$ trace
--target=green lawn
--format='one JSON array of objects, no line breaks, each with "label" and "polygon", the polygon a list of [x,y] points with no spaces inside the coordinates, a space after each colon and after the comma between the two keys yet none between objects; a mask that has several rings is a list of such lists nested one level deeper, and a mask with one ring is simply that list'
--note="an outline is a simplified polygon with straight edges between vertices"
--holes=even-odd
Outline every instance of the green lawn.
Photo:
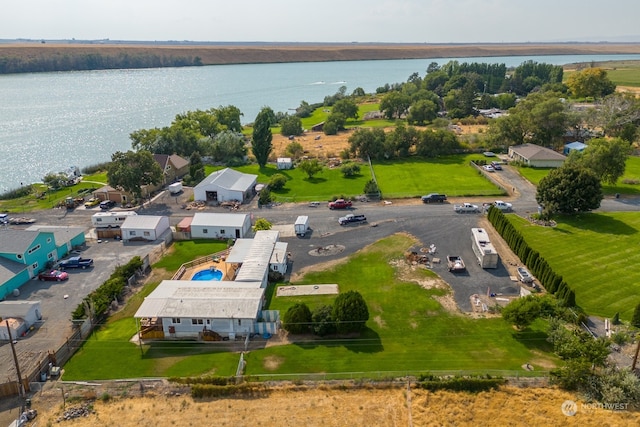
[{"label": "green lawn", "polygon": [[607,69],[607,74],[610,80],[614,82],[617,85],[623,86],[640,87],[640,65],[633,67],[628,67],[612,69]]},{"label": "green lawn", "polygon": [[[435,159],[412,158],[385,162],[375,162],[373,168],[384,197],[393,198],[417,197],[430,192],[440,192],[451,196],[490,195],[500,195],[504,192],[489,181],[469,164],[472,159],[480,159],[480,155],[460,155],[442,157]],[[256,165],[250,165],[233,168],[242,172],[258,175],[258,182],[267,183],[271,176],[278,172],[290,178],[284,189],[271,192],[277,200],[297,202],[302,201],[325,201],[335,197],[345,196],[349,197],[362,194],[365,185],[371,178],[370,169],[366,163],[361,163],[361,174],[355,177],[344,178],[339,168],[330,169],[326,168],[310,180],[300,169],[278,171],[273,164],[260,168]],[[206,167],[205,173],[208,174],[223,167]]]},{"label": "green lawn", "polygon": [[[400,281],[388,261],[402,258],[403,252],[415,242],[407,236],[392,236],[351,257],[349,261],[332,269],[308,275],[302,283],[338,283],[342,292],[353,289],[360,291],[369,305],[370,316],[366,330],[361,336],[350,339],[315,339],[311,336],[295,339],[293,344],[254,350],[247,355],[246,375],[275,374],[369,372],[373,375],[382,371],[410,372],[444,370],[483,372],[521,370],[521,365],[528,362],[539,368],[533,374],[539,374],[551,363],[557,363],[557,359],[548,352],[550,348],[544,332],[545,322],[538,321],[525,331],[518,332],[500,318],[474,320],[467,317],[449,313],[432,297],[444,295],[444,290],[427,290],[414,283]],[[107,323],[89,339],[65,367],[64,380],[92,380],[154,376],[192,376],[208,374],[234,375],[239,357],[237,353],[216,351],[216,345],[193,342],[158,342],[140,347],[129,341],[136,331],[134,319],[128,317]],[[271,297],[268,308],[284,310],[296,302],[303,301],[312,307],[331,302],[335,296],[289,298]],[[432,277],[434,273],[423,271],[422,278]]]},{"label": "green lawn", "polygon": [[558,224],[556,228],[533,226],[526,220],[514,215],[509,215],[510,220],[520,231],[531,247],[539,251],[556,273],[560,274],[575,292],[577,304],[590,314],[611,317],[618,311],[623,319],[630,320],[634,308],[640,301],[640,270],[636,267],[640,262],[640,215],[634,212],[623,212],[619,213],[597,213],[585,214],[573,217],[557,217]]},{"label": "green lawn", "polygon": [[[604,194],[612,195],[616,193],[632,195],[640,195],[640,157],[633,156],[627,158],[625,173],[621,179],[614,185],[603,184],[603,190]],[[524,178],[536,185],[538,185],[541,179],[547,175],[552,169],[550,168],[539,168],[519,167],[519,172]],[[625,183],[622,181],[635,181],[639,184]]]}]

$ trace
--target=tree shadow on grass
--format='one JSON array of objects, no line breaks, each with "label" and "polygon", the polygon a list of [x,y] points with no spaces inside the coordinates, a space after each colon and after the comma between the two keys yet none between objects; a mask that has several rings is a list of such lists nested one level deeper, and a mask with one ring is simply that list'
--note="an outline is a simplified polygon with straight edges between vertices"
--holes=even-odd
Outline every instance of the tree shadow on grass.
[{"label": "tree shadow on grass", "polygon": [[571,226],[582,230],[591,231],[600,234],[623,235],[632,235],[638,233],[638,231],[624,222],[612,217],[595,213],[586,213],[584,214],[574,215],[570,216],[568,215],[560,217],[562,221]]},{"label": "tree shadow on grass", "polygon": [[533,330],[529,328],[525,328],[525,329],[517,331],[512,334],[513,338],[527,348],[531,350],[537,350],[545,352],[553,352],[553,345],[547,341],[548,336],[545,332],[537,330]]},{"label": "tree shadow on grass", "polygon": [[324,183],[328,180],[326,178],[318,177],[309,177],[302,179],[312,184],[319,184]]},{"label": "tree shadow on grass", "polygon": [[320,346],[333,347],[343,347],[355,353],[376,353],[384,351],[384,347],[377,332],[367,327],[366,327],[359,333],[339,335],[330,335],[323,337],[315,337],[311,339],[306,335],[304,340],[296,341],[293,339],[293,344],[303,349],[312,349]]}]

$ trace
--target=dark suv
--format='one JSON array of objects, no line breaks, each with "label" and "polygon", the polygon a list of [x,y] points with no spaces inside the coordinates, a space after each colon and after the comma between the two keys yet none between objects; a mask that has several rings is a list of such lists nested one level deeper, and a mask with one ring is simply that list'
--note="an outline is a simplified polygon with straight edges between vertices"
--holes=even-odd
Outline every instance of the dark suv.
[{"label": "dark suv", "polygon": [[425,203],[442,203],[447,200],[447,199],[446,195],[435,193],[431,193],[421,197],[422,202]]},{"label": "dark suv", "polygon": [[105,200],[107,201],[102,201],[99,206],[101,210],[108,210],[112,208],[116,205],[116,202],[111,200]]}]

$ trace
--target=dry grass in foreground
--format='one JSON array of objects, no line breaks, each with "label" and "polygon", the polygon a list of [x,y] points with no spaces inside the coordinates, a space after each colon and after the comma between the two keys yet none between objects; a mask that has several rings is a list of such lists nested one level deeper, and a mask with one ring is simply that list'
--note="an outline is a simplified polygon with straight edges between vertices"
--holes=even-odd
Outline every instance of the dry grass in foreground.
[{"label": "dry grass in foreground", "polygon": [[[319,385],[313,388],[301,386],[285,386],[275,387],[261,397],[239,398],[224,398],[202,401],[183,395],[148,394],[144,397],[120,397],[104,402],[100,400],[93,402],[93,411],[89,416],[61,422],[64,426],[200,426],[205,425],[228,426],[264,425],[291,426],[424,426],[430,425],[479,426],[509,425],[514,426],[579,425],[583,426],[617,426],[640,425],[640,413],[628,411],[611,411],[587,408],[572,394],[552,388],[517,388],[508,386],[495,391],[477,393],[429,392],[413,388],[409,395],[405,387],[382,389],[367,388],[347,389]],[[36,419],[38,425],[56,425],[62,410],[60,402],[47,401],[53,408],[47,411],[42,407],[35,406],[40,413]],[[575,400],[578,404],[578,413],[572,417],[564,416],[560,406],[567,400]],[[57,400],[61,395],[56,391]],[[81,405],[77,403],[66,407]]]}]

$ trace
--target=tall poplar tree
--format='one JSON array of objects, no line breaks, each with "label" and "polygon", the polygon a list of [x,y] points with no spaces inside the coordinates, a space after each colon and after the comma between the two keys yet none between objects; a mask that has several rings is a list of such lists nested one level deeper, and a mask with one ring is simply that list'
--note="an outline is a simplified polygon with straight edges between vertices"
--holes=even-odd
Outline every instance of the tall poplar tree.
[{"label": "tall poplar tree", "polygon": [[268,160],[270,154],[273,149],[272,140],[272,133],[270,127],[271,122],[269,112],[265,106],[258,114],[254,122],[252,138],[252,152],[261,168],[265,166]]}]

